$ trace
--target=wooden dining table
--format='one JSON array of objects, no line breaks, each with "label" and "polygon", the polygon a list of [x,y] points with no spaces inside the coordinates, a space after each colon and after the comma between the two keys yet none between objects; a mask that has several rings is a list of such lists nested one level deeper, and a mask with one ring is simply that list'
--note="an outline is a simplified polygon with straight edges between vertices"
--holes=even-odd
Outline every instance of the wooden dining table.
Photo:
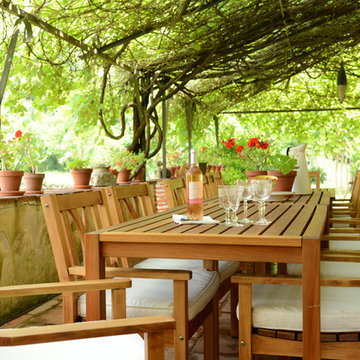
[{"label": "wooden dining table", "polygon": [[[185,206],[137,219],[95,232],[87,233],[85,237],[85,266],[87,279],[98,279],[104,277],[105,257],[111,256],[124,257],[199,259],[210,261],[224,260],[262,262],[303,263],[303,358],[307,360],[320,360],[320,241],[326,225],[328,206],[325,200],[326,192],[314,192],[315,195],[294,197],[285,201],[266,203],[266,218],[272,222],[268,226],[248,224],[240,227],[228,226],[222,223],[224,219],[224,210],[218,206],[218,199],[214,198],[204,201],[204,214],[220,221],[220,224],[202,225],[178,224],[173,221],[172,214],[187,214]],[[103,292],[92,292],[87,295],[87,320],[99,320],[104,315],[105,299]],[[257,221],[258,216],[256,203],[249,203],[248,217]],[[242,207],[239,207],[238,214],[241,218]]]}]

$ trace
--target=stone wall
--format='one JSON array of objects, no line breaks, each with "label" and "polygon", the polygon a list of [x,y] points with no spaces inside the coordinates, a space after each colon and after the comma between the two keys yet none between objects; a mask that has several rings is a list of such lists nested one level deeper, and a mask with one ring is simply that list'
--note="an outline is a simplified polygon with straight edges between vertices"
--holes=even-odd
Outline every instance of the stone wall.
[{"label": "stone wall", "polygon": [[[36,283],[57,281],[58,279],[51,247],[43,214],[39,196],[25,196],[18,198],[0,198],[0,286]],[[20,297],[16,298],[4,298],[0,299],[0,324],[5,322],[36,305],[41,299],[41,297]]]}]

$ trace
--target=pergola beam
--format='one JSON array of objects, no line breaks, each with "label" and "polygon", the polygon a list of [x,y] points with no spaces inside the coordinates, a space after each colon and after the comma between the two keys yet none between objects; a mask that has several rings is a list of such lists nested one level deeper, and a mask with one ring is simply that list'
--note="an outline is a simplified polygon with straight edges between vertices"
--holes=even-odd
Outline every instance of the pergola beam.
[{"label": "pergola beam", "polygon": [[[130,41],[147,34],[164,26],[171,21],[164,21],[162,22],[147,26],[146,28],[136,30],[131,34],[123,38],[103,46],[99,48],[99,51],[105,51],[112,48],[125,44],[129,43]],[[178,21],[181,21],[185,17],[202,11],[217,5],[226,0],[213,0],[206,4],[202,4],[195,10],[188,10],[183,13],[178,17]]]},{"label": "pergola beam", "polygon": [[336,111],[342,111],[344,110],[349,111],[360,110],[360,107],[346,107],[344,108],[325,108],[303,109],[280,109],[258,110],[254,110],[232,111],[224,111],[219,113],[222,114],[251,114],[270,113],[274,113],[305,112],[315,112]]},{"label": "pergola beam", "polygon": [[23,10],[17,6],[6,0],[0,0],[0,7],[6,11],[21,18],[26,18],[32,25],[36,26],[53,35],[59,39],[63,40],[92,55],[100,58],[110,64],[120,66],[120,63],[111,57],[101,52],[97,49],[89,46],[81,41],[49,24],[37,17]]}]

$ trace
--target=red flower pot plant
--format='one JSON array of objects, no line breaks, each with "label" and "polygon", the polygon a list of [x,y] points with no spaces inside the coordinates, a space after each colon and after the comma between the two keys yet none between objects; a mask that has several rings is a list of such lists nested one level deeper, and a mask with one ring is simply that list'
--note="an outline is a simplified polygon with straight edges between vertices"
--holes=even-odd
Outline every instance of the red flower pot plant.
[{"label": "red flower pot plant", "polygon": [[20,191],[20,186],[24,171],[19,169],[22,169],[25,152],[22,130],[17,130],[13,136],[9,137],[0,132],[0,157],[1,161],[0,182],[1,191],[0,192],[0,196],[22,196],[26,191]]},{"label": "red flower pot plant", "polygon": [[117,176],[117,184],[129,184],[131,179],[135,182],[139,182],[143,181],[145,165],[147,160],[143,152],[135,153],[124,149],[119,152],[114,154],[117,160],[116,165],[110,168],[110,170],[113,174]]},{"label": "red flower pot plant", "polygon": [[[269,145],[269,141],[265,141],[255,137],[252,137],[248,140],[240,141],[233,137],[227,140],[222,140],[223,149],[226,149],[241,161],[241,167],[246,169],[246,175],[249,179],[257,177],[264,178],[272,178],[274,186],[273,191],[291,191],[292,186],[296,172],[293,171],[298,161],[293,157],[281,154],[274,147]],[[285,188],[282,186],[283,182],[288,182]]]},{"label": "red flower pot plant", "polygon": [[240,141],[233,137],[228,139],[221,142],[222,145],[234,154],[241,162],[241,167],[246,169],[246,174],[248,178],[252,178],[258,175],[266,175],[267,171],[265,170],[268,161],[269,153],[269,142],[260,140],[257,138],[250,138],[245,146],[241,139]]},{"label": "red flower pot plant", "polygon": [[173,151],[168,153],[167,156],[167,168],[170,170],[171,174],[171,178],[175,178],[178,177],[178,172],[183,164],[185,163],[183,153],[184,155],[185,151],[181,151],[177,150],[178,151]]}]

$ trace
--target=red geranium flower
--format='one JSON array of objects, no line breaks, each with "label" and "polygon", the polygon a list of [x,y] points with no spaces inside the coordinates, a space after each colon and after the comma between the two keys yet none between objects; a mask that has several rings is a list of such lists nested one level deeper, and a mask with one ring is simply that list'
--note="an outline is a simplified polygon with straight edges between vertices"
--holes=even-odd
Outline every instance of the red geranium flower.
[{"label": "red geranium flower", "polygon": [[222,145],[226,145],[227,143],[224,139],[221,143]]},{"label": "red geranium flower", "polygon": [[21,138],[22,134],[22,131],[21,130],[17,130],[15,133],[15,138]]},{"label": "red geranium flower", "polygon": [[249,142],[248,143],[248,147],[255,147],[259,142],[260,141],[256,138],[250,138]]},{"label": "red geranium flower", "polygon": [[201,149],[203,152],[206,151],[206,147],[202,147],[202,149]]},{"label": "red geranium flower", "polygon": [[236,153],[241,153],[244,148],[245,147],[241,145],[237,145],[236,148]]}]

